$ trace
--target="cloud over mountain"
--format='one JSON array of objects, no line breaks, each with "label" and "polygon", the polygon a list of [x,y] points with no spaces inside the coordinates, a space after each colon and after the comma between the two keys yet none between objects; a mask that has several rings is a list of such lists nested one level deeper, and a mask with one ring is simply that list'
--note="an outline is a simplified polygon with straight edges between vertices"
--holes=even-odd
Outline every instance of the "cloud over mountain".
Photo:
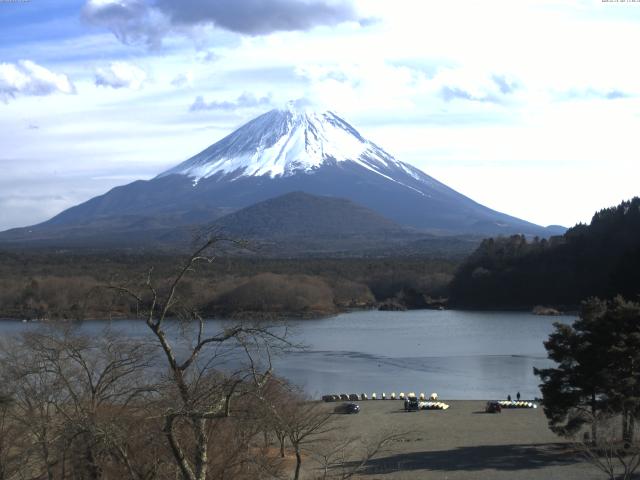
[{"label": "cloud over mountain", "polygon": [[255,95],[245,92],[236,99],[231,101],[216,101],[206,102],[202,96],[197,96],[189,110],[193,112],[207,110],[216,110],[231,111],[243,108],[266,107],[271,105],[272,101],[269,96],[257,97]]},{"label": "cloud over mountain", "polygon": [[33,96],[43,96],[55,93],[76,94],[76,88],[69,78],[64,74],[55,73],[29,60],[21,60],[16,63],[0,63],[0,101],[6,102],[10,99],[14,98],[18,95]]}]

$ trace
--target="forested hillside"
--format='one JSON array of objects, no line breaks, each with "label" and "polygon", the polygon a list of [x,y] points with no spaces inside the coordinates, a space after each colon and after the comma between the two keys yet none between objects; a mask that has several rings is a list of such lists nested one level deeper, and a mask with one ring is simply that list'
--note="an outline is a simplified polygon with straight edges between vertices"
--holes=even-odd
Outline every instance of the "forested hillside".
[{"label": "forested hillside", "polygon": [[617,206],[599,211],[593,217],[590,225],[580,224],[570,229],[562,236],[529,241],[521,235],[484,240],[475,252],[461,265],[452,282],[450,292],[452,304],[465,307],[490,308],[530,308],[535,305],[542,304],[573,308],[583,299],[593,296],[609,298],[619,294],[634,300],[640,293],[640,198],[636,197]]},{"label": "forested hillside", "polygon": [[[405,308],[425,308],[430,297],[438,298],[446,295],[446,288],[457,265],[457,260],[439,259],[424,257],[313,259],[238,258],[222,256],[182,281],[179,292],[181,298],[207,316],[227,316],[259,313],[267,315],[326,315],[353,308],[374,308],[381,304],[390,304]],[[153,275],[164,288],[184,258],[178,255],[105,253],[75,254],[64,252],[36,252],[20,253],[0,251],[0,318],[26,318],[69,319],[108,318],[112,315],[130,317],[136,312],[134,304],[114,303],[105,285],[144,285],[152,267]]]}]

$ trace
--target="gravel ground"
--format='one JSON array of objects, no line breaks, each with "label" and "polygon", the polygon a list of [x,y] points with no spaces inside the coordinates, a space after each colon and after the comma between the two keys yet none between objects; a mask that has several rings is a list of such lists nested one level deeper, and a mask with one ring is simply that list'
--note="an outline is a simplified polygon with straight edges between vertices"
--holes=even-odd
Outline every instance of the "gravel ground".
[{"label": "gravel ground", "polygon": [[484,414],[485,401],[449,401],[451,408],[445,411],[404,412],[402,401],[369,401],[358,402],[362,411],[356,415],[335,415],[341,438],[374,438],[385,432],[409,432],[401,440],[393,442],[384,454],[370,462],[361,478],[448,480],[494,479],[525,480],[587,480],[604,478],[602,473],[583,461],[565,440],[552,433],[548,428],[542,409],[508,409],[499,414]]}]

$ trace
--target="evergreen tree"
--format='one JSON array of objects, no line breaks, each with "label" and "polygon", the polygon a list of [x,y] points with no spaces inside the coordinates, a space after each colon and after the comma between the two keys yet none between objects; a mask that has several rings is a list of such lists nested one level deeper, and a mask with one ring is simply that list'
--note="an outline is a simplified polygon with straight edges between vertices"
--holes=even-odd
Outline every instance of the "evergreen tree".
[{"label": "evergreen tree", "polygon": [[621,415],[622,421],[622,432],[624,441],[631,444],[634,439],[635,420],[640,413],[640,304],[626,301],[621,297],[616,297],[610,304],[605,314],[600,320],[607,325],[609,334],[607,341],[609,345],[608,359],[610,363],[608,365],[610,385],[608,393],[613,410]]},{"label": "evergreen tree", "polygon": [[[571,436],[587,424],[591,424],[593,440],[597,437],[596,420],[600,412],[606,409],[607,400],[606,395],[607,377],[597,333],[590,329],[591,324],[581,324],[578,320],[573,326],[556,323],[555,330],[544,344],[550,359],[557,363],[556,367],[544,369],[534,369],[534,373],[542,380],[541,389],[543,396],[543,405],[551,430],[563,436]],[[580,319],[590,317],[591,313],[606,308],[600,301],[595,300],[584,303]]]},{"label": "evergreen tree", "polygon": [[633,442],[635,419],[640,413],[640,312],[640,304],[626,301],[620,296],[609,302],[593,299],[583,302],[579,318],[573,325],[555,324],[555,330],[544,344],[550,358],[558,364],[554,368],[534,369],[534,373],[541,378],[544,408],[551,429],[558,434],[569,436],[574,434],[587,424],[591,425],[593,442],[597,437],[596,427],[599,414],[616,414],[621,416],[623,437],[626,442]]}]

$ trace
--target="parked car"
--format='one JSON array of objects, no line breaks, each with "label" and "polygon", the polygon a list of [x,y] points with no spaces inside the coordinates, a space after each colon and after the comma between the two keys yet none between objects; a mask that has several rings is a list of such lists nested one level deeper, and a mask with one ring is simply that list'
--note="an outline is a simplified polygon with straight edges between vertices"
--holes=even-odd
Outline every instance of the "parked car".
[{"label": "parked car", "polygon": [[485,408],[485,412],[488,413],[501,413],[501,411],[502,407],[498,401],[488,401]]},{"label": "parked car", "polygon": [[360,409],[359,405],[355,403],[344,403],[335,407],[334,412],[334,413],[351,414],[355,414],[359,413]]},{"label": "parked car", "polygon": [[415,397],[407,397],[409,398],[405,398],[404,405],[405,412],[406,411],[418,411],[419,409],[419,403],[417,398]]}]

